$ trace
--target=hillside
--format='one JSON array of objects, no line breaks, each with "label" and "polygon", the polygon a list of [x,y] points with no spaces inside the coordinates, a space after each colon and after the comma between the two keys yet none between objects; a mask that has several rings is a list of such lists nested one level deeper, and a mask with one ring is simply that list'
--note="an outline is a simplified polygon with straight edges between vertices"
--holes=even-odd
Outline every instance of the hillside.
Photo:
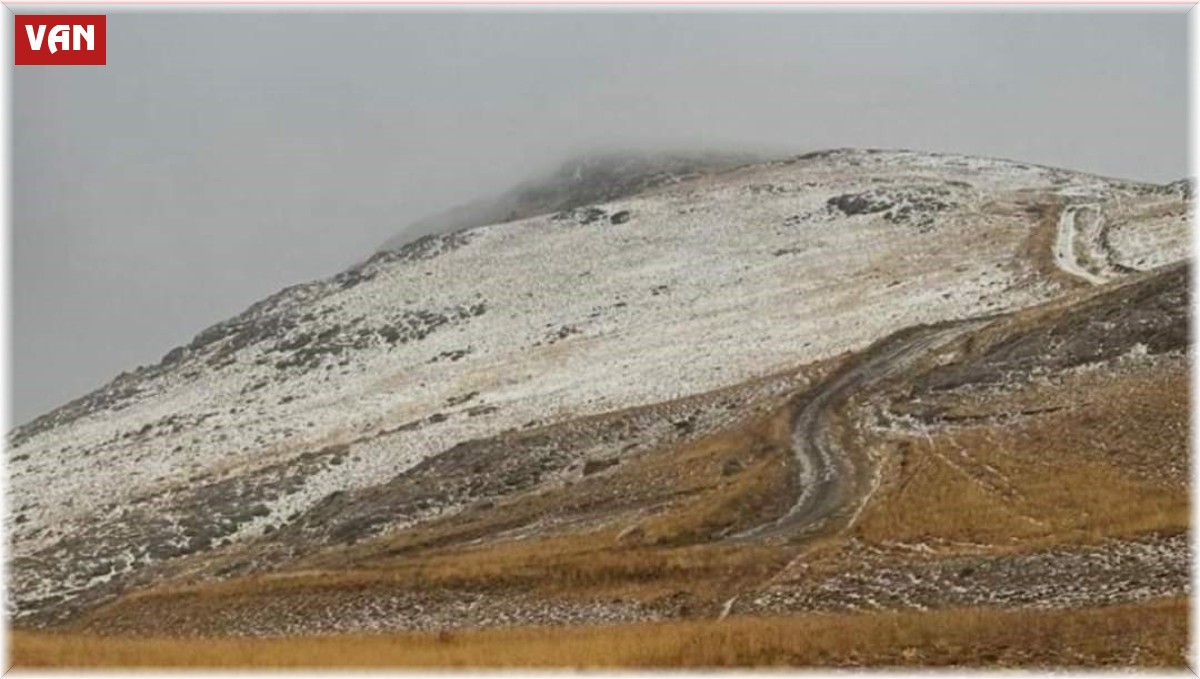
[{"label": "hillside", "polygon": [[[521,203],[490,203],[434,225],[439,233],[381,251],[338,277],[285,289],[141,368],[10,433],[10,604],[17,627],[59,634],[192,637],[426,631],[466,628],[763,619],[933,611],[1120,610],[1178,631],[1178,598],[1187,594],[1188,283],[1190,184],[1150,185],[1001,160],[900,151],[834,150],[774,161],[646,171],[610,163],[586,182],[523,187]],[[1113,627],[1111,640],[1072,659],[1067,647],[989,661],[969,646],[941,658],[945,663],[1179,664],[1183,642],[1141,657],[1123,650],[1141,630]],[[782,663],[844,664],[846,650],[820,657],[780,647]],[[999,613],[977,624],[1011,626]],[[503,223],[471,223],[504,211]],[[1070,612],[1052,624],[1082,624]]]}]

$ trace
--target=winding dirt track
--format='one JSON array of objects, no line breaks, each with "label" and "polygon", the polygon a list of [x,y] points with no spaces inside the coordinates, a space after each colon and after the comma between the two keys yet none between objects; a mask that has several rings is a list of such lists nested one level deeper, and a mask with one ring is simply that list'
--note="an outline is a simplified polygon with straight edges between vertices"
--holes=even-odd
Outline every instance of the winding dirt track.
[{"label": "winding dirt track", "polygon": [[1063,208],[1060,215],[1054,253],[1055,262],[1062,271],[1093,285],[1103,284],[1105,279],[1088,270],[1081,262],[1081,258],[1075,250],[1077,240],[1080,234],[1080,217],[1085,211],[1099,209],[1094,205],[1068,205]]},{"label": "winding dirt track", "polygon": [[979,328],[992,321],[994,316],[905,329],[879,342],[866,350],[861,358],[836,373],[816,388],[801,395],[792,424],[792,443],[799,493],[793,505],[782,517],[731,536],[732,540],[783,538],[798,539],[812,536],[823,531],[837,518],[853,518],[870,497],[876,483],[871,463],[865,451],[842,450],[838,445],[833,430],[834,419],[841,406],[856,392],[870,390],[882,381],[897,375],[909,368],[919,359],[962,334]]},{"label": "winding dirt track", "polygon": [[[800,491],[793,505],[782,517],[730,536],[731,540],[810,537],[827,529],[834,518],[847,518],[851,524],[868,500],[878,482],[871,461],[865,451],[841,450],[831,430],[836,413],[853,393],[873,389],[879,382],[897,375],[913,365],[916,360],[964,333],[975,330],[994,320],[994,315],[904,329],[869,347],[852,365],[837,372],[818,387],[800,396],[792,424],[792,448],[796,463],[796,483]],[[1075,250],[1083,214],[1100,223],[1104,222],[1099,203],[1063,206],[1052,258],[1061,270],[1092,285],[1102,285],[1110,280],[1088,270]]]},{"label": "winding dirt track", "polygon": [[[1106,217],[1101,202],[1063,206],[1058,223],[1058,231],[1054,248],[1054,260],[1059,269],[1072,276],[1092,285],[1102,285],[1124,274],[1135,273],[1133,269],[1114,263],[1114,254],[1109,247],[1106,234],[1112,224]],[[1084,251],[1077,251],[1077,246],[1082,246]]]}]

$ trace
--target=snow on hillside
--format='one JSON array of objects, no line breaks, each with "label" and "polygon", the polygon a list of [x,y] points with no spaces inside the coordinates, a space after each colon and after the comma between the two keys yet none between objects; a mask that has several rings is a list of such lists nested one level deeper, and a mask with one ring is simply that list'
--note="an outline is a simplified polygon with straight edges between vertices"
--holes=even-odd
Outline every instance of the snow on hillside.
[{"label": "snow on hillside", "polygon": [[[276,526],[333,492],[376,484],[466,439],[694,394],[854,350],[905,326],[1015,309],[1051,299],[1073,283],[1045,274],[1031,244],[1047,223],[1037,206],[1082,200],[1118,203],[1123,216],[1106,237],[1120,265],[1143,270],[1186,256],[1187,220],[1163,216],[1143,233],[1135,206],[1166,201],[1159,188],[999,160],[902,152],[835,151],[747,167],[651,189],[633,197],[417,241],[325,281],[289,288],[169,353],[161,364],[123,375],[103,389],[12,432],[10,451],[10,524],[17,610],[45,597],[71,596],[103,580],[174,554],[121,535],[133,506],[151,507],[178,549],[190,540],[185,527],[201,520],[177,502],[198,487],[230,489],[229,504],[248,503],[237,478],[280,478],[286,489],[253,496],[254,515],[238,517],[222,536],[231,542]],[[86,557],[103,566],[64,582],[51,572],[23,564]],[[82,544],[84,528],[111,525],[108,545]]]}]

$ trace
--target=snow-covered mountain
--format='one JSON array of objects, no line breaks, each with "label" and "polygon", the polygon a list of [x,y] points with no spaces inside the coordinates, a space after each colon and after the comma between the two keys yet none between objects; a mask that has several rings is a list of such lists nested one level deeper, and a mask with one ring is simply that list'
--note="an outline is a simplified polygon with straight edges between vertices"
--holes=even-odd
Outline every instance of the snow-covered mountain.
[{"label": "snow-covered mountain", "polygon": [[[1152,185],[1002,160],[902,151],[837,150],[754,164],[726,163],[637,172],[610,164],[595,175],[576,173],[545,190],[521,189],[522,199],[481,204],[422,229],[453,230],[390,246],[336,277],[287,288],[168,352],[159,364],[120,375],[103,388],[13,430],[9,448],[10,599],[18,620],[51,621],[100,602],[198,554],[256,543],[305,524],[337,498],[370,490],[467,442],[690,397],[842,356],[910,326],[1009,312],[1187,258],[1190,184]],[[417,513],[370,525],[371,536],[460,510],[469,501],[448,496]],[[540,477],[538,484],[564,483],[566,471]],[[613,442],[613,456],[629,444]]]}]

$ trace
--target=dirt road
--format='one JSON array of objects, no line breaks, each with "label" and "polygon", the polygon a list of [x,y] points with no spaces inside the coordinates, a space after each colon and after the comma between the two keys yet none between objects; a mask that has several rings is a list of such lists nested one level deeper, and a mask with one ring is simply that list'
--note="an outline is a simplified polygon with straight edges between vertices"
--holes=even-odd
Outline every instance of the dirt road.
[{"label": "dirt road", "polygon": [[986,325],[992,318],[961,321],[906,329],[877,343],[866,351],[860,360],[836,373],[819,386],[801,396],[792,425],[792,443],[799,493],[793,505],[782,517],[731,536],[735,540],[774,538],[803,538],[823,531],[835,518],[855,518],[860,508],[869,500],[877,482],[874,469],[865,451],[848,451],[840,448],[833,433],[833,421],[842,405],[856,392],[870,389],[882,381],[906,370],[917,360],[962,334]]}]

